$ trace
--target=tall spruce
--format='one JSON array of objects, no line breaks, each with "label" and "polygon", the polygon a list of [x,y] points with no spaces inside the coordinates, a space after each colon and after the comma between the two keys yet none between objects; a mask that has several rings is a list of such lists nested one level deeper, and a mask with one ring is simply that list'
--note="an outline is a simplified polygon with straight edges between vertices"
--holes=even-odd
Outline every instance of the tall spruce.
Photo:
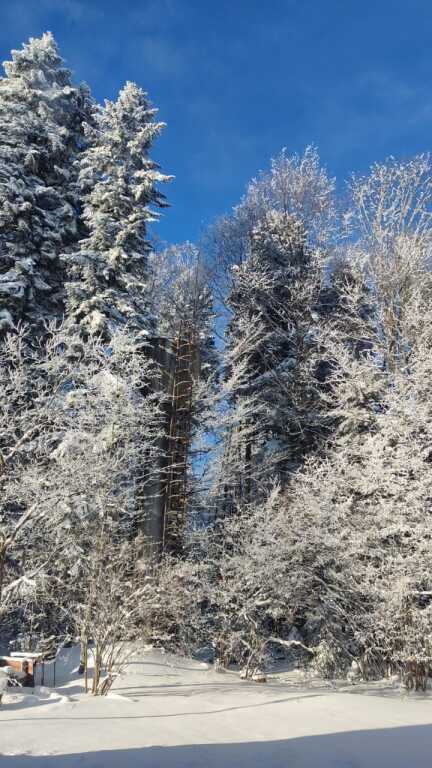
[{"label": "tall spruce", "polygon": [[271,168],[250,182],[242,199],[229,215],[222,217],[210,229],[205,241],[209,261],[214,264],[215,286],[226,314],[226,336],[225,369],[227,378],[225,407],[221,422],[220,460],[214,464],[214,491],[216,508],[226,511],[259,493],[263,495],[272,477],[285,481],[321,432],[321,414],[317,412],[315,389],[322,374],[315,337],[322,312],[322,294],[327,256],[335,239],[337,220],[334,198],[335,183],[321,166],[317,149],[309,146],[302,155],[290,155],[284,150],[271,161]]},{"label": "tall spruce", "polygon": [[121,91],[116,102],[107,101],[100,113],[95,127],[89,127],[86,134],[89,145],[79,159],[79,181],[83,202],[83,222],[88,232],[74,253],[66,257],[69,278],[67,286],[68,298],[68,312],[71,318],[87,331],[101,333],[108,338],[120,327],[128,327],[135,332],[148,332],[152,327],[147,286],[149,245],[148,236],[148,225],[159,218],[153,207],[165,207],[165,198],[157,188],[157,184],[171,179],[159,171],[158,166],[148,155],[154,140],[164,127],[163,123],[155,121],[156,109],[151,106],[145,93],[135,84],[128,82]]},{"label": "tall spruce", "polygon": [[227,373],[227,395],[232,407],[228,414],[229,448],[230,456],[226,468],[231,467],[233,497],[240,502],[247,502],[263,493],[270,480],[277,478],[283,482],[287,475],[299,465],[305,453],[314,442],[318,423],[314,347],[314,309],[319,292],[320,280],[319,260],[307,245],[304,226],[291,214],[270,211],[252,233],[251,256],[235,269],[232,288],[228,301],[232,314],[227,331],[226,369]]},{"label": "tall spruce", "polygon": [[0,326],[3,330],[14,326],[20,321],[27,321],[37,333],[48,320],[61,318],[64,310],[64,270],[60,257],[79,237],[78,219],[79,209],[74,163],[83,146],[83,124],[92,120],[93,104],[87,86],[73,87],[70,71],[65,67],[52,34],[46,33],[40,38],[32,39],[18,51],[12,51],[12,60],[4,63],[6,76],[0,80]]}]

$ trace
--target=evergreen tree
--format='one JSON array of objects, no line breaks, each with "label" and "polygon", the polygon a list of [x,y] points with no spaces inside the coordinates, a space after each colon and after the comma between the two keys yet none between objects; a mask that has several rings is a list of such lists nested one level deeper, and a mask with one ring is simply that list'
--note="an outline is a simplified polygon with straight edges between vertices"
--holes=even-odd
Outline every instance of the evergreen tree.
[{"label": "evergreen tree", "polygon": [[28,321],[36,329],[41,329],[45,321],[62,316],[64,309],[64,276],[60,256],[79,236],[77,224],[79,208],[73,163],[83,144],[83,123],[91,120],[93,105],[86,86],[74,87],[51,33],[46,33],[39,39],[31,39],[21,50],[12,52],[12,61],[5,62],[6,77],[0,80],[0,320],[2,329],[15,326],[18,321]]},{"label": "evergreen tree", "polygon": [[309,247],[326,251],[335,238],[337,219],[334,194],[335,182],[321,165],[317,148],[308,145],[302,155],[289,155],[284,148],[271,162],[270,170],[262,172],[247,185],[246,192],[239,203],[229,214],[218,218],[206,233],[205,242],[206,250],[214,272],[214,282],[220,300],[224,303],[229,293],[234,275],[231,267],[241,265],[250,255],[252,233],[270,211],[293,215],[304,227]]},{"label": "evergreen tree", "polygon": [[246,502],[261,493],[272,476],[283,479],[298,466],[306,452],[314,442],[319,423],[314,368],[316,361],[314,338],[314,309],[319,291],[321,273],[316,255],[307,247],[304,226],[293,215],[271,211],[252,234],[251,255],[236,269],[228,302],[233,314],[227,330],[226,366],[228,375],[227,394],[232,404],[228,417],[230,436],[230,465],[234,472],[233,485],[234,496]]},{"label": "evergreen tree", "polygon": [[315,337],[322,315],[326,313],[322,288],[325,282],[324,262],[333,243],[337,220],[334,199],[334,182],[321,167],[317,150],[309,146],[302,155],[289,156],[285,150],[272,160],[270,169],[251,181],[243,198],[230,214],[219,219],[209,232],[205,241],[209,260],[214,266],[214,284],[227,315],[225,366],[228,380],[225,390],[226,406],[221,423],[221,458],[215,465],[214,493],[216,508],[231,509],[233,495],[240,501],[245,501],[259,491],[265,495],[264,487],[273,475],[284,481],[313,444],[321,429],[322,414],[316,411],[316,386],[322,386],[327,367],[321,364]]},{"label": "evergreen tree", "polygon": [[151,107],[146,95],[137,85],[129,82],[122,89],[116,102],[107,101],[98,118],[97,125],[87,129],[88,146],[79,159],[79,180],[83,201],[83,220],[88,235],[81,240],[79,249],[66,257],[69,279],[67,286],[68,298],[68,312],[71,318],[88,331],[102,333],[109,339],[117,327],[128,326],[136,332],[148,332],[152,325],[149,312],[148,279],[148,225],[159,218],[151,206],[164,207],[166,198],[157,190],[157,184],[171,179],[159,171],[156,163],[149,158],[149,152],[154,140],[165,125],[154,120],[157,110]]}]

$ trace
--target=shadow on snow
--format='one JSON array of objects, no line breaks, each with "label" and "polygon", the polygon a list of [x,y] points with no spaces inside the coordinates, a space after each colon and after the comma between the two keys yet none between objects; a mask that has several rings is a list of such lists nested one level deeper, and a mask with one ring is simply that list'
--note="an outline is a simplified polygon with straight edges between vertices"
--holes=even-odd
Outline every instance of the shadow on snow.
[{"label": "shadow on snow", "polygon": [[432,764],[432,724],[405,727],[345,732],[296,738],[278,741],[177,746],[150,746],[145,748],[108,750],[64,755],[59,754],[39,756],[17,755],[0,757],[0,766],[6,768],[118,768],[210,768],[429,768]]}]

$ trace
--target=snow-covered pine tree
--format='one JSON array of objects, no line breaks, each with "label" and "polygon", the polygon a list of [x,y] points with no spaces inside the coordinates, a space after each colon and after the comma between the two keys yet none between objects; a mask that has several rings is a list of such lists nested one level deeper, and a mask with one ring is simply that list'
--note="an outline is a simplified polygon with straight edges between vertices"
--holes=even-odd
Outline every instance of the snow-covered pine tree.
[{"label": "snow-covered pine tree", "polygon": [[334,194],[335,180],[329,177],[326,170],[321,164],[317,149],[313,146],[307,146],[303,154],[289,155],[285,148],[271,160],[270,170],[262,172],[247,185],[246,192],[240,202],[230,213],[219,218],[209,229],[204,239],[205,248],[214,273],[214,281],[218,300],[224,303],[229,293],[233,277],[232,267],[239,265],[249,257],[252,233],[269,211],[276,211],[294,216],[304,225],[309,247],[326,251],[333,240],[337,225],[337,219]]},{"label": "snow-covered pine tree", "polygon": [[[290,155],[284,150],[271,161],[271,168],[250,182],[243,198],[230,214],[219,219],[210,229],[204,241],[209,262],[214,265],[216,294],[226,313],[227,333],[226,370],[232,371],[226,393],[237,406],[225,412],[221,432],[221,458],[215,465],[214,493],[216,506],[230,509],[234,485],[241,500],[249,493],[250,456],[245,456],[257,442],[252,439],[254,421],[259,420],[263,425],[262,435],[269,429],[260,450],[267,449],[266,460],[262,465],[262,477],[274,472],[284,474],[295,466],[316,427],[311,427],[307,436],[300,434],[297,455],[288,456],[294,445],[294,432],[303,430],[297,419],[307,401],[311,405],[312,390],[322,373],[317,359],[313,360],[313,339],[322,309],[319,293],[323,270],[318,264],[325,259],[335,236],[336,218],[334,199],[334,182],[322,167],[316,147],[307,147],[302,155]],[[265,383],[267,393],[262,401],[253,402],[252,389],[248,391],[248,380]],[[286,397],[283,420],[273,436],[271,424]],[[295,266],[296,258],[292,251],[297,236],[303,261],[303,266]],[[257,346],[261,359],[255,371],[256,359],[248,363],[248,346],[252,350]],[[257,322],[260,301],[276,304],[266,319],[267,308],[262,307],[263,317]],[[286,266],[273,254],[284,249],[284,239],[288,250]],[[291,388],[282,395],[289,379],[299,377],[296,395]],[[290,451],[278,440],[287,428]],[[294,360],[294,351],[303,334],[301,356]],[[279,391],[279,405],[273,402],[272,387]],[[232,469],[237,466],[237,479],[229,478]],[[311,424],[316,421],[317,414],[310,410]],[[303,385],[302,397],[294,404],[293,397],[297,398]],[[266,346],[266,336],[272,334],[271,344]]]},{"label": "snow-covered pine tree", "polygon": [[[145,93],[135,84],[127,82],[115,102],[107,101],[99,114],[95,125],[88,128],[86,135],[88,146],[79,158],[79,182],[83,206],[82,220],[87,233],[73,253],[66,254],[64,258],[68,273],[67,292],[67,315],[70,322],[79,326],[84,335],[99,335],[107,344],[120,328],[134,340],[135,347],[148,359],[153,350],[147,338],[155,332],[149,287],[148,258],[149,254],[148,225],[159,218],[153,207],[163,207],[166,200],[156,186],[171,179],[159,172],[157,164],[148,156],[153,143],[165,124],[155,121],[156,109],[151,106]],[[159,542],[158,517],[159,480],[153,477],[156,487],[151,488],[147,462],[143,460],[143,466],[136,471],[135,495],[139,502],[142,527],[154,544]],[[158,388],[156,368],[152,386]],[[145,446],[146,436],[143,432],[141,439]]]},{"label": "snow-covered pine tree", "polygon": [[64,272],[59,256],[78,239],[77,225],[79,205],[73,164],[83,145],[83,124],[91,120],[94,107],[87,86],[72,86],[70,72],[65,67],[53,37],[49,32],[40,38],[32,39],[18,51],[12,51],[12,61],[4,62],[6,76],[0,80],[0,322],[2,330],[24,320],[40,331],[47,320],[61,318],[64,312]]},{"label": "snow-covered pine tree", "polygon": [[235,271],[232,289],[227,302],[233,314],[227,329],[227,346],[225,356],[227,375],[226,393],[233,406],[227,415],[230,457],[226,465],[231,467],[231,478],[228,482],[237,501],[246,502],[262,494],[270,479],[277,477],[283,482],[314,443],[319,426],[315,377],[316,353],[314,346],[314,307],[318,297],[321,278],[320,259],[307,245],[304,227],[293,215],[270,210],[252,234],[251,255]]},{"label": "snow-covered pine tree", "polygon": [[158,183],[168,181],[171,177],[162,174],[149,154],[153,142],[164,127],[163,123],[155,121],[156,109],[151,106],[146,94],[135,84],[128,82],[121,91],[116,102],[107,101],[99,115],[96,126],[87,128],[88,147],[79,158],[79,182],[83,200],[83,220],[88,235],[81,240],[79,249],[65,258],[69,279],[67,285],[69,317],[88,332],[101,333],[108,339],[118,328],[127,326],[136,333],[147,333],[152,327],[150,312],[150,300],[147,289],[149,244],[148,239],[148,225],[159,217],[151,206],[162,207],[166,205],[164,197],[157,187]]}]

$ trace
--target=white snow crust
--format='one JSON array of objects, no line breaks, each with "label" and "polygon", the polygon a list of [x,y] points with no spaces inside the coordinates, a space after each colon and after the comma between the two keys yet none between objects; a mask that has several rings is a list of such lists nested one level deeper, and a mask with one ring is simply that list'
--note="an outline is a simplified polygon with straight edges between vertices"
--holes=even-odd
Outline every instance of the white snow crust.
[{"label": "white snow crust", "polygon": [[242,680],[234,673],[219,674],[205,664],[147,649],[134,655],[107,698],[95,698],[84,694],[81,680],[76,673],[77,649],[62,652],[58,666],[59,688],[20,692],[15,688],[5,695],[0,713],[0,767],[9,768],[182,768],[430,768],[432,761],[432,694],[405,694],[392,683],[361,684],[356,686],[330,684],[316,679],[307,681],[300,673],[272,675],[266,685]]}]

